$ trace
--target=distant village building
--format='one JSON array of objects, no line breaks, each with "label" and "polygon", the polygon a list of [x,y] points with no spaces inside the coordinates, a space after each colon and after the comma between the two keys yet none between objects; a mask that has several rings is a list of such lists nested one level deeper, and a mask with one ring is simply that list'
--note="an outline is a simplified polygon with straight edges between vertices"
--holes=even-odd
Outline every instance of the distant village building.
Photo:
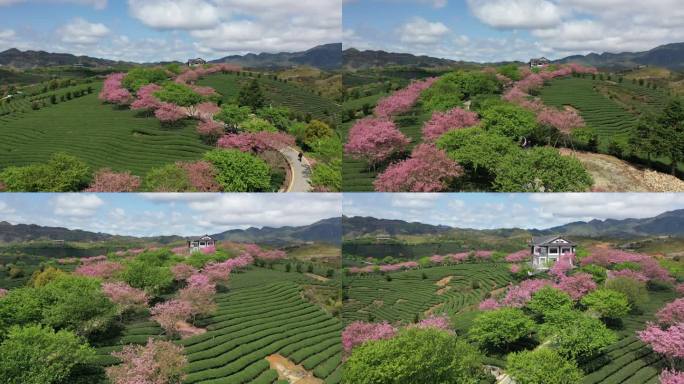
[{"label": "distant village building", "polygon": [[567,253],[574,254],[576,251],[577,244],[561,236],[556,235],[554,236],[534,237],[530,243],[530,250],[532,254],[532,267],[537,270],[542,270],[550,268],[559,258],[562,255]]},{"label": "distant village building", "polygon": [[530,68],[536,68],[548,66],[550,64],[550,60],[544,57],[540,57],[542,58],[534,58],[530,60],[529,64]]},{"label": "distant village building", "polygon": [[191,253],[199,251],[204,248],[210,248],[216,246],[216,240],[211,237],[210,235],[205,235],[196,239],[188,240],[187,243],[190,254]]},{"label": "distant village building", "polygon": [[376,241],[385,241],[390,240],[393,238],[388,234],[379,234],[377,235],[376,236]]},{"label": "distant village building", "polygon": [[206,60],[205,60],[201,58],[197,58],[193,59],[189,59],[187,63],[187,64],[189,67],[193,67],[197,66],[204,65],[207,63]]}]

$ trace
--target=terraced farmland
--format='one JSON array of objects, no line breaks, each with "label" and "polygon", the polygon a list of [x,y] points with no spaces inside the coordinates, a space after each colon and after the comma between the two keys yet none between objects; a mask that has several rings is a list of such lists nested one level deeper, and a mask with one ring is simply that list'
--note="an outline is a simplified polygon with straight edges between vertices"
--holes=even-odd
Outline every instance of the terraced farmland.
[{"label": "terraced farmland", "polygon": [[391,273],[391,281],[380,275],[365,275],[345,277],[344,286],[348,300],[344,302],[343,321],[346,323],[358,320],[368,321],[370,315],[377,321],[387,320],[391,322],[402,321],[413,321],[415,314],[422,315],[431,308],[433,313],[445,313],[451,315],[480,302],[488,292],[508,284],[511,279],[506,264],[471,264],[438,267]]},{"label": "terraced farmland", "polygon": [[92,94],[34,111],[0,117],[0,136],[4,139],[0,143],[0,169],[12,165],[19,166],[37,162],[46,162],[55,152],[66,152],[82,159],[95,169],[106,167],[121,171],[129,170],[138,175],[143,175],[151,168],[178,161],[198,160],[209,147],[203,144],[195,131],[195,122],[189,122],[170,129],[162,129],[154,117],[139,117],[135,111],[117,109],[109,105],[104,105],[96,98],[101,84],[97,84]]},{"label": "terraced farmland", "polygon": [[[268,77],[262,76],[259,81],[268,102],[276,106],[285,106],[296,112],[303,114],[310,113],[314,118],[327,120],[332,119],[336,121],[340,116],[341,107],[330,100],[325,98],[309,90],[299,86],[274,80]],[[224,102],[235,102],[241,87],[254,78],[243,73],[239,76],[233,73],[226,74],[217,74],[206,77],[198,81],[198,85],[206,86],[210,86],[223,95]]]},{"label": "terraced farmland", "polygon": [[541,97],[545,104],[560,107],[568,105],[580,111],[587,124],[596,129],[602,143],[605,147],[613,139],[625,140],[629,130],[633,128],[636,118],[616,103],[593,89],[597,82],[590,79],[578,78],[563,78],[551,81],[551,85],[542,88]]},{"label": "terraced farmland", "polygon": [[631,315],[623,319],[624,327],[618,331],[619,341],[608,347],[604,353],[582,367],[587,373],[583,380],[583,384],[615,384],[619,383],[630,384],[659,383],[658,376],[664,363],[663,359],[643,343],[637,339],[635,332],[644,328],[646,322],[654,319],[654,313],[660,309],[665,303],[671,301],[674,297],[673,293],[649,292],[649,298],[642,315]]}]

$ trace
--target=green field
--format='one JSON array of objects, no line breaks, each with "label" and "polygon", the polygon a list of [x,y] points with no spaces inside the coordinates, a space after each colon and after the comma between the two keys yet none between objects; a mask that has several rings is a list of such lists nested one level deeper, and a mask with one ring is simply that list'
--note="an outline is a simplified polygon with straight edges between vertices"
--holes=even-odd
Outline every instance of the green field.
[{"label": "green field", "polygon": [[[311,90],[292,84],[274,80],[268,76],[263,76],[258,79],[261,86],[269,103],[275,106],[289,107],[292,111],[304,114],[310,113],[316,119],[336,121],[340,116],[340,106],[330,100],[320,96]],[[242,72],[240,76],[234,73],[220,74],[211,75],[199,80],[197,84],[203,86],[210,86],[223,95],[224,102],[234,103],[237,98],[240,88],[254,77]]]},{"label": "green field", "polygon": [[101,85],[97,84],[92,94],[37,110],[0,117],[0,136],[4,137],[0,145],[0,169],[13,165],[20,166],[38,162],[46,162],[55,152],[64,152],[77,156],[85,161],[94,169],[106,167],[119,171],[129,170],[138,175],[144,175],[149,169],[177,161],[187,161],[199,159],[209,147],[203,144],[195,131],[196,122],[187,122],[174,128],[162,128],[154,117],[139,117],[137,112],[121,109],[101,103],[96,96]]},{"label": "green field", "polygon": [[[488,292],[506,285],[512,280],[506,263],[465,263],[456,265],[437,267],[390,273],[391,281],[380,275],[356,275],[345,277],[343,284],[347,299],[344,303],[343,318],[345,323],[358,320],[367,322],[370,316],[376,321],[386,320],[392,322],[400,321],[411,322],[416,315],[423,316],[426,311],[432,308],[434,313],[444,313],[451,316],[483,300]],[[451,280],[443,287],[436,284],[440,280],[450,276]],[[444,287],[448,288],[437,294]]]}]

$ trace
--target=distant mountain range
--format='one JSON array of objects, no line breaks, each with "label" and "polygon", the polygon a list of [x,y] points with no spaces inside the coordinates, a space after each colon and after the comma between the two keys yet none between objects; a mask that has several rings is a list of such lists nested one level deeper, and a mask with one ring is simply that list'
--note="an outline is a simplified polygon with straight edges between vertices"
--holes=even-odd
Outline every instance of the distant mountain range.
[{"label": "distant mountain range", "polygon": [[684,69],[684,43],[674,43],[656,47],[648,51],[641,52],[605,53],[600,54],[592,53],[583,56],[581,55],[570,56],[555,62],[561,63],[576,62],[581,64],[604,68],[628,69],[643,65],[662,67],[675,70],[680,70]]},{"label": "distant mountain range", "polygon": [[333,43],[318,46],[302,52],[292,52],[249,54],[241,56],[237,55],[229,56],[220,59],[209,61],[212,63],[231,63],[238,64],[244,67],[260,68],[269,67],[279,68],[286,67],[302,66],[302,65],[314,67],[326,70],[333,70],[340,69],[342,64],[342,43]]},{"label": "distant mountain range", "polygon": [[[298,226],[251,228],[244,230],[231,230],[212,235],[215,239],[239,242],[252,242],[277,246],[281,246],[307,242],[339,244],[341,240],[341,223],[339,218],[330,218],[305,226]],[[28,224],[13,224],[2,221],[0,225],[0,241],[5,243],[46,240],[61,240],[75,242],[97,242],[118,240],[125,241],[140,241],[164,244],[187,239],[181,236],[164,236],[144,237],[122,236],[78,230],[73,230],[61,227],[51,227]]]},{"label": "distant mountain range", "polygon": [[440,225],[435,225],[397,220],[388,220],[369,217],[343,217],[343,231],[345,239],[352,239],[364,236],[374,236],[379,234],[398,235],[439,235],[471,233],[478,233],[493,236],[518,236],[525,232],[531,235],[564,234],[562,235],[595,238],[627,238],[657,236],[667,236],[684,237],[684,209],[664,213],[652,218],[615,220],[616,219],[596,220],[585,222],[575,222],[547,229],[538,229],[526,230],[517,228],[484,230],[479,230],[463,228],[456,228]]},{"label": "distant mountain range", "polygon": [[[574,55],[553,62],[555,63],[566,63],[573,62],[608,69],[629,69],[644,65],[660,67],[676,70],[684,70],[684,43],[674,43],[656,47],[648,51],[642,52],[607,53],[591,53],[587,55]],[[375,67],[383,67],[397,65],[423,67],[435,67],[473,65],[504,64],[502,63],[478,63],[452,60],[427,56],[418,56],[406,53],[396,53],[368,50],[360,51],[353,48],[343,50],[343,66],[348,69],[363,69]]]},{"label": "distant mountain range", "polygon": [[[209,62],[214,63],[233,63],[252,68],[287,68],[306,65],[326,70],[340,69],[342,62],[342,43],[335,43],[318,46],[302,52],[264,53],[229,56]],[[13,48],[0,53],[0,66],[12,67],[18,69],[27,69],[41,67],[82,65],[86,67],[109,67],[121,65],[134,65],[138,64],[153,65],[161,63],[136,63],[110,60],[85,56],[78,56],[66,53],[51,53],[43,51],[23,51]]]}]

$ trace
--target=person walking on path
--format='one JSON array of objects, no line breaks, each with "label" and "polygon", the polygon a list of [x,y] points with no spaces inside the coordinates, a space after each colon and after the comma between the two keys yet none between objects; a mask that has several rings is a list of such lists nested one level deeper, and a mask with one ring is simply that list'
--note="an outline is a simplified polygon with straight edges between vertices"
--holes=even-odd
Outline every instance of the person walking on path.
[{"label": "person walking on path", "polygon": [[301,162],[303,157],[303,153],[301,152],[299,152],[298,155],[298,161]]}]

